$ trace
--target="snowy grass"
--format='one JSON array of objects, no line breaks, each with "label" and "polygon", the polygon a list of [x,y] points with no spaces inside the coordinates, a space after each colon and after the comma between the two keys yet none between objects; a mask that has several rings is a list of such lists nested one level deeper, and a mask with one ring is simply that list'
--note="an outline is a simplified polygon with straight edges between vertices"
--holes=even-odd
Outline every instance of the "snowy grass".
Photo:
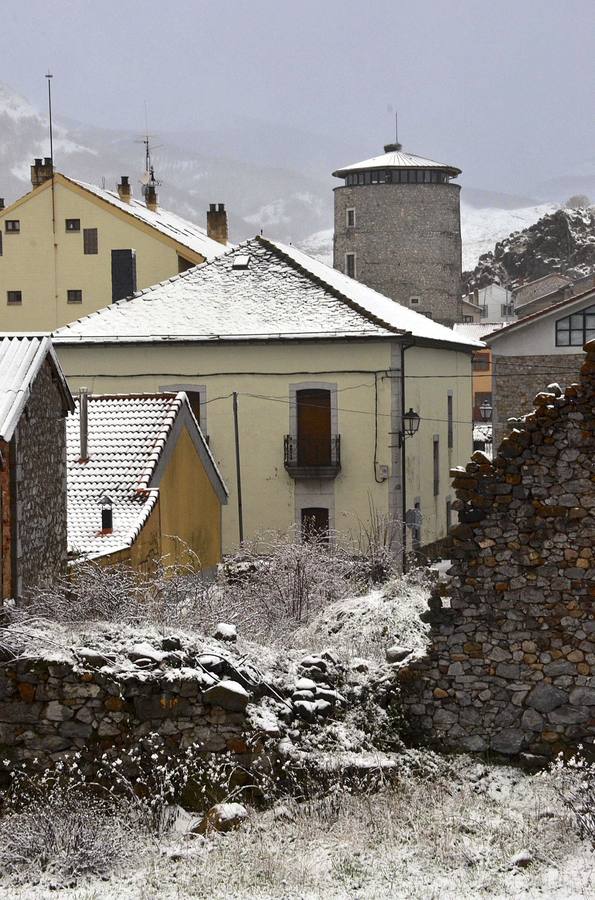
[{"label": "snowy grass", "polygon": [[[595,856],[589,844],[580,840],[556,794],[554,776],[530,776],[512,768],[483,765],[460,757],[453,775],[452,760],[436,778],[410,777],[371,796],[353,795],[346,790],[316,802],[298,805],[289,801],[263,814],[252,813],[247,823],[232,834],[172,838],[157,848],[138,842],[135,860],[119,866],[108,881],[92,880],[58,892],[64,900],[171,900],[175,898],[309,898],[407,898],[413,900],[475,900],[479,897],[550,898],[589,898],[595,892]],[[10,887],[0,880],[0,896],[17,900],[57,896],[39,884],[34,887]]]}]

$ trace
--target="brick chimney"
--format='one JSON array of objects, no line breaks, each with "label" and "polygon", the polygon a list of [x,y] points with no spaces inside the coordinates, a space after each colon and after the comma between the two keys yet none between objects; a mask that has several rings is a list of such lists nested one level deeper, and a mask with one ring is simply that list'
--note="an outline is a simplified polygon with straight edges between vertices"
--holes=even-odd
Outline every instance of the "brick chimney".
[{"label": "brick chimney", "polygon": [[132,194],[128,176],[121,176],[121,180],[117,187],[118,194],[120,199],[124,202],[129,203],[131,199]]},{"label": "brick chimney", "polygon": [[5,207],[5,202],[4,198],[0,197],[0,210],[3,210]]},{"label": "brick chimney", "polygon": [[155,184],[148,183],[145,188],[145,201],[147,208],[154,212],[157,210],[158,204],[157,197],[157,193]]},{"label": "brick chimney", "polygon": [[207,233],[208,237],[224,245],[228,245],[228,225],[227,214],[224,203],[215,204],[211,203],[207,212]]},{"label": "brick chimney", "polygon": [[51,158],[47,157],[45,159],[35,158],[34,163],[31,167],[31,179],[32,187],[35,188],[52,178],[53,174],[53,167]]}]

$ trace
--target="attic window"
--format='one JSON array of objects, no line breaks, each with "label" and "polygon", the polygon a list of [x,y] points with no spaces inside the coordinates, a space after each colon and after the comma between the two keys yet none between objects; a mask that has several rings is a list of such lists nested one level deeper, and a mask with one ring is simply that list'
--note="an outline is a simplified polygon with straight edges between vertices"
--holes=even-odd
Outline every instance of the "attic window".
[{"label": "attic window", "polygon": [[80,232],[80,219],[65,219],[65,230],[68,232]]},{"label": "attic window", "polygon": [[250,259],[249,255],[238,255],[233,258],[232,267],[235,270],[244,270],[248,268]]},{"label": "attic window", "polygon": [[5,220],[5,233],[20,233],[20,220]]}]

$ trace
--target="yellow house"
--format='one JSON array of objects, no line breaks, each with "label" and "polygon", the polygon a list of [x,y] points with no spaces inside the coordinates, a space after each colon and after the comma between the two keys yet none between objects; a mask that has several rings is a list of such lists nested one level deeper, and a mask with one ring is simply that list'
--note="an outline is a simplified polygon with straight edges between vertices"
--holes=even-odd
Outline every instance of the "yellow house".
[{"label": "yellow house", "polygon": [[227,221],[224,207],[212,205],[207,215],[208,230],[217,241],[196,225],[158,207],[155,190],[143,202],[133,199],[127,177],[123,177],[115,192],[95,187],[54,172],[50,160],[36,160],[32,168],[32,190],[7,208],[0,202],[0,331],[49,331],[190,267],[215,258],[226,251]]},{"label": "yellow house", "polygon": [[92,396],[82,389],[75,410],[67,419],[67,461],[68,537],[69,554],[72,559],[99,559],[103,562],[125,561],[139,568],[146,568],[163,556],[167,563],[199,561],[203,570],[210,570],[220,561],[222,544],[221,508],[227,501],[227,490],[184,393]]},{"label": "yellow house", "polygon": [[86,384],[96,392],[183,390],[190,396],[213,455],[232,493],[222,521],[224,552],[268,529],[285,531],[292,525],[357,536],[362,527],[371,527],[371,510],[394,521],[398,544],[406,531],[408,548],[434,543],[445,535],[451,514],[449,468],[466,461],[472,451],[471,394],[471,353],[482,344],[461,336],[295,249],[260,237],[241,245],[217,259],[60,329],[55,336],[57,351],[72,389]]}]

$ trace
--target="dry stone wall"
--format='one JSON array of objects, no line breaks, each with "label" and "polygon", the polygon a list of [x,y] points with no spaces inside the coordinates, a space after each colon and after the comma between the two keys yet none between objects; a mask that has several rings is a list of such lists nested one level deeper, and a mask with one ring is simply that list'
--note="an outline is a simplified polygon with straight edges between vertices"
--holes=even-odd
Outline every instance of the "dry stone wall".
[{"label": "dry stone wall", "polygon": [[427,616],[432,625],[429,652],[400,671],[405,703],[413,729],[443,747],[476,751],[492,750],[510,755],[525,752],[549,756],[595,737],[595,342],[589,343],[578,384],[561,391],[540,393],[535,399],[536,408],[505,438],[493,463],[477,452],[467,466],[453,471],[460,522],[451,531],[451,580],[434,588]]}]

